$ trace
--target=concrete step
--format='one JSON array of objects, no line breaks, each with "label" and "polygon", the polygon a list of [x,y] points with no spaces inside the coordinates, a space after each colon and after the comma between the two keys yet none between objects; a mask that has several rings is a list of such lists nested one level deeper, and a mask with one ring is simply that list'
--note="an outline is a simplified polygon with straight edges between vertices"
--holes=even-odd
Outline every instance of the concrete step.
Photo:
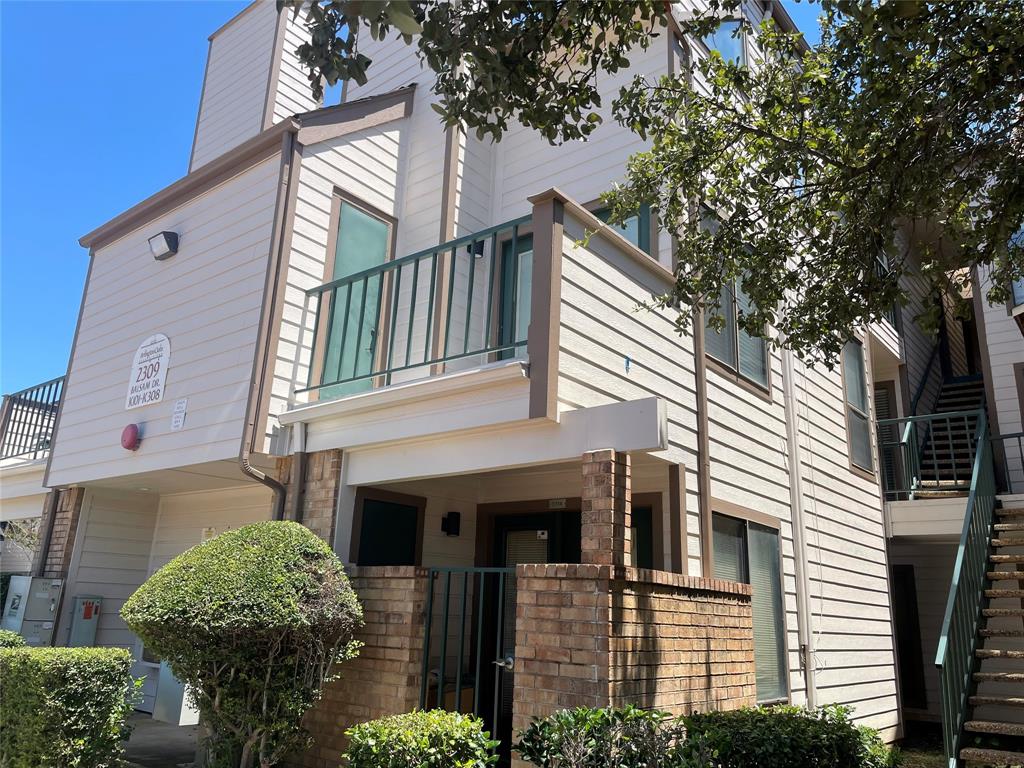
[{"label": "concrete step", "polygon": [[990,581],[1024,581],[1024,571],[989,571],[986,575]]},{"label": "concrete step", "polygon": [[1024,637],[1024,629],[990,629],[987,628],[978,630],[981,637]]},{"label": "concrete step", "polygon": [[994,563],[1024,563],[1024,554],[997,554],[993,555],[990,555],[989,560]]},{"label": "concrete step", "polygon": [[993,538],[991,541],[992,546],[999,548],[1004,547],[1024,547],[1024,537],[1013,537],[1009,538]]},{"label": "concrete step", "polygon": [[960,751],[960,759],[967,763],[991,766],[1019,766],[1024,765],[1024,753],[980,748],[965,748]]},{"label": "concrete step", "polygon": [[985,608],[982,612],[985,617],[1014,617],[1019,616],[1024,617],[1024,608]]},{"label": "concrete step", "polygon": [[1017,683],[1024,683],[1024,673],[996,672],[979,672],[973,674],[973,680],[977,682]]},{"label": "concrete step", "polygon": [[997,508],[995,511],[996,515],[1000,517],[1024,517],[1024,508]]},{"label": "concrete step", "polygon": [[988,649],[978,649],[975,653],[976,657],[983,659],[989,658],[994,659],[1003,659],[1024,660],[1024,650]]},{"label": "concrete step", "polygon": [[1024,707],[1024,698],[1020,697],[1009,697],[986,695],[976,695],[970,697],[969,702],[975,706],[990,705]]},{"label": "concrete step", "polygon": [[993,598],[1015,598],[1024,599],[1024,589],[987,589],[984,593],[986,597]]},{"label": "concrete step", "polygon": [[1024,724],[976,720],[978,721],[967,721],[964,726],[965,730],[977,733],[995,734],[1013,736],[1024,736]]},{"label": "concrete step", "polygon": [[1018,522],[1000,522],[995,524],[994,527],[996,531],[1024,531],[1024,521],[1020,521]]}]

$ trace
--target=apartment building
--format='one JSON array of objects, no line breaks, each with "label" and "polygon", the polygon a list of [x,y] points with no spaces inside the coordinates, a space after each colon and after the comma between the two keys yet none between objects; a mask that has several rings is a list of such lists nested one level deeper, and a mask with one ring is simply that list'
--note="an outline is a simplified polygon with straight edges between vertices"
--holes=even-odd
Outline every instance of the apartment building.
[{"label": "apartment building", "polygon": [[[274,517],[299,520],[330,542],[347,565],[366,609],[365,646],[308,720],[317,745],[296,764],[335,765],[347,725],[382,714],[438,705],[478,713],[504,742],[531,717],[565,706],[633,703],[679,711],[769,702],[842,703],[891,741],[903,732],[891,563],[920,562],[897,528],[900,511],[921,517],[921,478],[904,471],[893,422],[933,407],[945,383],[971,375],[986,352],[974,328],[950,320],[937,347],[912,321],[929,297],[923,283],[907,282],[914,301],[851,338],[836,369],[807,365],[736,327],[743,291],[723,285],[726,329],[677,336],[671,311],[636,311],[638,302],[672,285],[671,238],[644,209],[622,227],[606,226],[598,197],[621,176],[628,157],[644,145],[609,119],[588,141],[555,146],[515,125],[497,145],[441,126],[430,106],[430,74],[400,40],[360,43],[374,63],[366,86],[350,85],[341,105],[314,103],[294,54],[302,22],[258,0],[212,35],[188,175],[82,237],[91,261],[71,357],[44,445],[0,468],[4,508],[42,512],[45,537],[34,573],[60,583],[51,642],[73,642],[79,597],[103,600],[91,643],[131,647],[146,681],[141,708],[175,724],[195,722],[180,685],[118,618],[120,605],[150,574],[178,554],[229,528]],[[662,30],[626,73],[602,81],[609,96],[636,73],[660,76],[707,52],[707,43]],[[751,2],[744,11],[756,25],[766,13],[791,26],[778,4]],[[989,348],[993,372],[1020,350],[1020,337],[1007,337],[1008,352]],[[750,56],[753,40],[729,38],[729,55]],[[958,537],[966,503],[959,495],[948,512]],[[989,382],[1009,405],[1008,385],[984,371]],[[126,290],[145,312],[123,312]],[[922,657],[935,641],[921,632]]]}]

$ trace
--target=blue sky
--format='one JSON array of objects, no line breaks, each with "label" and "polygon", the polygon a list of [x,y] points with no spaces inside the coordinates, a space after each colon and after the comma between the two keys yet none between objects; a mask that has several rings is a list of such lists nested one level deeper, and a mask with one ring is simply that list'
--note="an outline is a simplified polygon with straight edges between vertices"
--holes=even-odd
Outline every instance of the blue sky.
[{"label": "blue sky", "polygon": [[[246,0],[180,0],[176,2],[53,2],[0,0],[0,390],[11,392],[65,373],[88,262],[87,252],[76,243],[81,235],[186,174],[210,33],[248,4]],[[816,40],[816,5],[786,0],[786,6],[812,43]],[[125,323],[143,309],[128,294],[124,298]]]}]

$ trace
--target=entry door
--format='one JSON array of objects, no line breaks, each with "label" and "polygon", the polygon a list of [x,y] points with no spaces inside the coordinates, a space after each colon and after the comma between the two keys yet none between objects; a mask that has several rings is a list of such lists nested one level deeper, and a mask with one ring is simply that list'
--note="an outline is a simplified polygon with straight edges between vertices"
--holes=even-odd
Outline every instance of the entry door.
[{"label": "entry door", "polygon": [[[508,579],[505,584],[505,593],[502,597],[502,653],[499,661],[505,662],[504,666],[495,666],[498,671],[496,683],[499,691],[500,701],[497,718],[497,732],[503,745],[510,741],[512,734],[512,713],[514,681],[516,618],[516,587],[514,579]],[[503,539],[501,546],[503,559],[502,566],[514,567],[520,564],[546,563],[551,561],[550,553],[554,530],[543,522],[530,524],[537,527],[506,529],[501,532]]]},{"label": "entry door", "polygon": [[[373,384],[374,359],[381,342],[379,335],[382,313],[381,274],[354,280],[350,285],[337,288],[332,294],[330,310],[331,322],[324,359],[323,382],[354,380],[323,388],[320,395],[325,400],[371,389]],[[384,265],[390,249],[391,226],[387,221],[346,200],[341,200],[332,280],[340,280]]]}]

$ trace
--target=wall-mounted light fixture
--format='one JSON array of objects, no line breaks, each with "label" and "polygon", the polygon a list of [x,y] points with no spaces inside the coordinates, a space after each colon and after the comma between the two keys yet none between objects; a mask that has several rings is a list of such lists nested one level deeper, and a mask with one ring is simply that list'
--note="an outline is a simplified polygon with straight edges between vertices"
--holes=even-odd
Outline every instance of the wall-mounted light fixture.
[{"label": "wall-mounted light fixture", "polygon": [[177,233],[169,231],[162,231],[148,239],[150,250],[153,256],[157,260],[164,260],[172,256],[177,253],[179,237]]},{"label": "wall-mounted light fixture", "polygon": [[461,514],[457,511],[449,511],[441,520],[441,529],[448,537],[456,537],[460,535]]},{"label": "wall-mounted light fixture", "polygon": [[467,253],[472,254],[477,259],[483,258],[485,251],[485,241],[481,240],[475,240],[466,246]]}]

